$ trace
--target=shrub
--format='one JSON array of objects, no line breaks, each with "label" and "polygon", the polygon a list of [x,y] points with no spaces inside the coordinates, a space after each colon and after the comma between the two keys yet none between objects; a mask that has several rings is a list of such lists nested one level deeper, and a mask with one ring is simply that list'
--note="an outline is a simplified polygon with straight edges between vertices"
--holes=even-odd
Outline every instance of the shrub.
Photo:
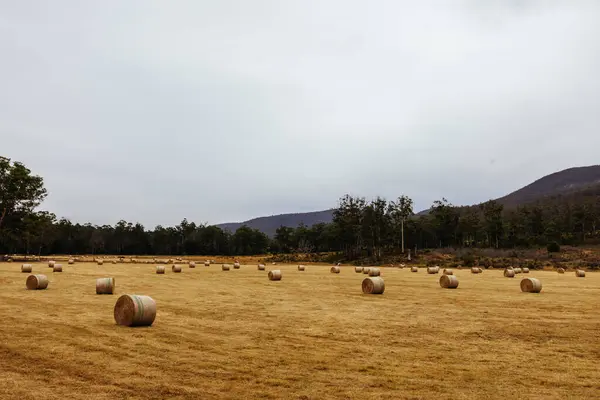
[{"label": "shrub", "polygon": [[480,265],[485,266],[483,267],[488,268],[492,266],[492,260],[489,258],[484,258],[480,263]]},{"label": "shrub", "polygon": [[438,265],[438,261],[437,260],[433,260],[429,259],[431,260],[427,260],[425,265],[428,267],[433,267],[437,265]]},{"label": "shrub", "polygon": [[594,261],[588,262],[584,261],[580,261],[578,264],[580,268],[599,269],[600,269],[600,262]]},{"label": "shrub", "polygon": [[475,265],[475,257],[471,254],[466,254],[461,257],[462,262],[465,267],[471,267]]},{"label": "shrub", "polygon": [[537,260],[529,260],[524,263],[523,266],[528,268],[532,270],[538,269],[542,268],[542,264]]},{"label": "shrub", "polygon": [[552,242],[547,245],[547,249],[548,253],[556,253],[560,252],[560,245],[556,242]]}]

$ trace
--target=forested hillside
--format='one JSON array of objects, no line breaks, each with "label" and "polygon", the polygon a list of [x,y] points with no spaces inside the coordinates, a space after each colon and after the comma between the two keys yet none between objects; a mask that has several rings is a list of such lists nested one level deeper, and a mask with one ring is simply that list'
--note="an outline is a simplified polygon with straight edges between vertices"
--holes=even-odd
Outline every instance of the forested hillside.
[{"label": "forested hillside", "polygon": [[469,207],[455,207],[445,199],[434,202],[428,215],[414,216],[412,200],[404,195],[392,202],[379,198],[369,202],[359,197],[343,196],[332,213],[332,221],[294,228],[279,226],[271,239],[259,230],[243,225],[233,233],[216,226],[197,225],[186,220],[175,226],[148,229],[138,223],[120,221],[114,226],[73,223],[45,211],[37,211],[37,206],[42,203],[46,195],[42,177],[33,174],[23,164],[0,157],[0,252],[7,254],[119,254],[124,255],[147,254],[168,254],[243,255],[285,252],[338,252],[347,260],[367,257],[376,260],[410,249],[445,247],[478,248],[505,248],[545,246],[549,243],[568,244],[597,243],[599,238],[600,214],[600,184],[594,184],[595,174],[590,174],[586,179],[558,180],[545,186],[554,190],[537,190],[546,194],[536,201],[505,207],[501,199]]},{"label": "forested hillside", "polygon": [[555,196],[577,191],[600,184],[600,165],[593,166],[572,168],[551,174],[539,179],[532,183],[516,191],[496,200],[507,207],[512,207],[543,199],[545,197]]},{"label": "forested hillside", "polygon": [[[518,190],[496,200],[507,208],[512,208],[553,196],[570,192],[575,192],[600,183],[600,166],[572,168],[548,175]],[[302,224],[309,226],[319,223],[330,223],[333,218],[333,210],[326,210],[313,212],[277,215],[252,219],[241,223],[229,223],[221,224],[217,226],[232,232],[243,225],[259,230],[272,237],[280,226],[295,228]],[[417,213],[417,215],[425,215],[429,213],[430,208]]]},{"label": "forested hillside", "polygon": [[244,225],[254,229],[257,229],[272,238],[275,234],[277,229],[282,226],[291,227],[295,228],[301,225],[310,226],[321,223],[328,223],[332,221],[334,209],[329,210],[303,213],[293,213],[276,215],[272,216],[255,218],[241,223],[228,223],[216,225],[219,227],[230,232],[235,232],[239,228]]}]

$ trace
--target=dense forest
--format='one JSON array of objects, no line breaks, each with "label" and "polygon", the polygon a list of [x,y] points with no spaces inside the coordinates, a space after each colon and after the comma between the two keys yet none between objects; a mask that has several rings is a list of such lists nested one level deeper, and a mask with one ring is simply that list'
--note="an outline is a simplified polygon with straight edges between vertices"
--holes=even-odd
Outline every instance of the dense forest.
[{"label": "dense forest", "polygon": [[30,254],[34,255],[61,254],[170,255],[244,255],[274,253],[290,253],[337,252],[347,260],[367,257],[377,261],[390,254],[400,254],[410,249],[449,247],[462,248],[506,248],[546,246],[551,243],[574,245],[599,242],[598,228],[600,224],[600,185],[592,186],[576,191],[505,209],[500,203],[493,201],[470,207],[455,207],[445,199],[435,201],[427,215],[414,215],[412,200],[404,195],[393,201],[378,198],[371,201],[347,195],[341,198],[334,213],[332,222],[294,228],[280,226],[273,238],[244,225],[234,232],[225,231],[215,226],[198,225],[185,219],[173,228],[159,226],[149,230],[139,223],[120,221],[113,226],[73,223],[38,208],[47,195],[42,177],[35,175],[23,164],[0,156],[0,254]]}]

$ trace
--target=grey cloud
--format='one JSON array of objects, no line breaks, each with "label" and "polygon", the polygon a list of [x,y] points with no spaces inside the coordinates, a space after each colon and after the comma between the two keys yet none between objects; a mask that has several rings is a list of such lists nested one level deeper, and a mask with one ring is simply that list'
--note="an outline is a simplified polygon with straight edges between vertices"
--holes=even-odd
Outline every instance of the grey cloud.
[{"label": "grey cloud", "polygon": [[311,211],[331,207],[346,191],[371,198],[379,195],[391,198],[403,193],[413,197],[419,210],[443,196],[457,204],[468,204],[503,195],[549,173],[571,166],[597,164],[596,149],[600,142],[599,128],[600,58],[598,12],[598,2],[526,1],[401,2],[391,1],[230,1],[198,1],[78,2],[0,2],[0,154],[24,161],[45,178],[50,194],[43,207],[74,220],[111,224],[122,218],[142,222],[148,226],[174,224],[184,218],[215,223],[283,212]]}]

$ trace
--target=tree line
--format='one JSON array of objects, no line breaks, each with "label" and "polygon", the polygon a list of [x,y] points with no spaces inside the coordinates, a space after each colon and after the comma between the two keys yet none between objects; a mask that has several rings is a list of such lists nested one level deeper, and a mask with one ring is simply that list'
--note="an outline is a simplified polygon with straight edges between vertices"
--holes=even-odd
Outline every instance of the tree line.
[{"label": "tree line", "polygon": [[334,212],[332,222],[306,226],[278,228],[273,238],[247,226],[242,226],[234,232],[225,231],[218,227],[190,222],[185,219],[173,228],[159,226],[149,230],[139,223],[120,221],[113,226],[73,223],[66,219],[59,219],[50,212],[36,210],[47,195],[42,178],[33,174],[25,165],[0,156],[0,254],[60,254],[171,255],[247,255],[273,253],[313,253],[336,252],[348,260],[363,258],[381,260],[385,257],[426,248],[454,247],[459,248],[508,248],[545,246],[549,243],[573,245],[598,242],[599,237],[597,229],[600,225],[600,185],[508,209],[498,202],[492,200],[476,206],[456,207],[445,199],[435,201],[426,213],[415,215],[412,200],[404,195],[391,202],[379,197],[369,201],[362,197],[342,196]]}]

